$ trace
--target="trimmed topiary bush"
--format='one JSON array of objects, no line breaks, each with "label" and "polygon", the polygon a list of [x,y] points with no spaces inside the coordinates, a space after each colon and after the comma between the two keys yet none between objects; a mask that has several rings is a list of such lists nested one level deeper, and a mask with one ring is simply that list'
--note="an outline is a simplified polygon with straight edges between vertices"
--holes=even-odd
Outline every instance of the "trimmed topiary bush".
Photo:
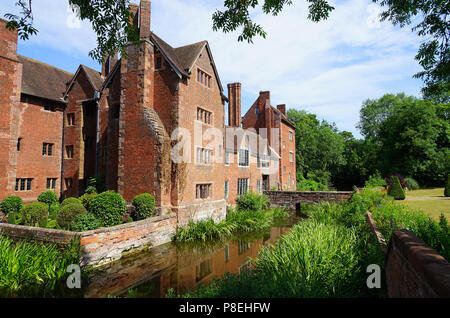
[{"label": "trimmed topiary bush", "polygon": [[70,229],[70,226],[72,222],[78,215],[87,214],[87,210],[80,204],[74,203],[70,204],[69,204],[62,207],[58,215],[56,220],[58,225],[62,228],[65,229]]},{"label": "trimmed topiary bush", "polygon": [[136,208],[135,215],[132,217],[137,220],[142,220],[150,217],[153,215],[155,204],[155,198],[151,195],[147,193],[142,193],[144,194],[137,195],[132,201],[132,205]]},{"label": "trimmed topiary bush", "polygon": [[56,220],[56,218],[60,210],[60,204],[58,203],[54,203],[50,205],[49,210],[49,220]]},{"label": "trimmed topiary bush", "polygon": [[8,223],[11,224],[15,225],[16,223],[16,221],[15,212],[10,212],[8,215]]},{"label": "trimmed topiary bush", "polygon": [[3,214],[8,215],[12,212],[16,213],[16,214],[20,212],[23,207],[23,202],[21,198],[17,196],[8,196],[1,202],[0,207]]},{"label": "trimmed topiary bush", "polygon": [[450,174],[448,174],[447,180],[444,192],[444,196],[446,197],[450,197]]},{"label": "trimmed topiary bush", "polygon": [[41,223],[43,218],[47,216],[48,216],[49,208],[47,204],[40,202],[36,202],[25,205],[21,212],[22,221],[22,225],[23,224],[27,226],[37,226]]},{"label": "trimmed topiary bush", "polygon": [[72,231],[79,232],[94,230],[102,227],[102,225],[101,221],[96,218],[94,214],[90,213],[85,214],[77,215],[74,219],[71,224],[71,227]]},{"label": "trimmed topiary bush", "polygon": [[237,207],[238,210],[243,211],[259,211],[268,208],[270,204],[266,196],[262,194],[255,193],[251,191],[250,191],[245,194],[240,196],[236,199]]},{"label": "trimmed topiary bush", "polygon": [[420,188],[420,187],[417,181],[414,179],[410,177],[406,177],[405,180],[405,181],[407,185],[408,190],[419,190]]},{"label": "trimmed topiary bush", "polygon": [[390,185],[388,189],[388,195],[394,197],[395,200],[403,200],[406,198],[405,193],[405,192],[403,189],[397,176],[391,176],[390,183]]},{"label": "trimmed topiary bush", "polygon": [[78,199],[73,197],[69,197],[69,198],[64,199],[61,204],[61,208],[66,205],[71,204],[78,204],[82,205],[82,204],[81,200]]},{"label": "trimmed topiary bush", "polygon": [[37,201],[40,202],[44,203],[50,206],[51,204],[59,202],[59,199],[57,195],[51,190],[48,190],[43,192],[38,196]]},{"label": "trimmed topiary bush", "polygon": [[91,193],[86,193],[79,198],[80,201],[85,208],[89,211],[90,211],[89,205],[91,200],[97,196],[98,194],[95,192]]},{"label": "trimmed topiary bush", "polygon": [[90,212],[94,214],[102,223],[102,225],[106,227],[113,226],[120,224],[124,215],[126,211],[126,202],[121,195],[112,191],[107,191],[99,194],[91,200],[90,199],[89,206]]}]

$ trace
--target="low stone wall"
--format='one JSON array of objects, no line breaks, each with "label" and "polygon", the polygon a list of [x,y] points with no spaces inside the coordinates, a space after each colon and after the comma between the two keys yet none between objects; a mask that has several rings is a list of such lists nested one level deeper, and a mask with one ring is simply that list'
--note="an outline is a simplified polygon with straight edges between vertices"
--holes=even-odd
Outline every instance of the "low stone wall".
[{"label": "low stone wall", "polygon": [[437,297],[450,298],[450,266],[449,262],[413,234],[405,230],[395,230],[391,238],[385,262],[385,266],[388,294],[390,298],[435,298]]},{"label": "low stone wall", "polygon": [[177,226],[177,219],[175,215],[169,216],[159,216],[136,222],[128,223],[113,227],[78,233],[49,229],[6,224],[1,222],[0,227],[0,235],[6,235],[11,238],[20,240],[27,239],[41,242],[63,244],[68,244],[71,240],[77,236],[82,237],[80,242],[82,255],[81,262],[82,265],[97,266],[114,261],[122,257],[122,253],[138,248],[146,246],[158,246],[170,242],[173,234],[175,233]]},{"label": "low stone wall", "polygon": [[296,208],[297,204],[302,203],[318,203],[323,201],[336,202],[342,201],[346,201],[350,199],[354,193],[350,191],[348,192],[340,191],[340,192],[312,191],[299,191],[295,192],[283,191],[265,191],[264,193],[270,201],[272,205],[277,206],[281,206],[293,208]]},{"label": "low stone wall", "polygon": [[121,258],[123,252],[133,249],[145,246],[156,246],[170,242],[172,237],[176,230],[177,224],[177,220],[175,216],[158,216],[160,217],[151,218],[141,221],[121,225],[109,228],[105,228],[81,233],[82,265],[98,266]]},{"label": "low stone wall", "polygon": [[14,240],[30,240],[40,242],[44,242],[60,244],[64,245],[69,243],[73,239],[77,236],[77,233],[65,231],[42,228],[33,227],[25,226],[13,225],[5,223],[0,223],[0,235],[5,235]]}]

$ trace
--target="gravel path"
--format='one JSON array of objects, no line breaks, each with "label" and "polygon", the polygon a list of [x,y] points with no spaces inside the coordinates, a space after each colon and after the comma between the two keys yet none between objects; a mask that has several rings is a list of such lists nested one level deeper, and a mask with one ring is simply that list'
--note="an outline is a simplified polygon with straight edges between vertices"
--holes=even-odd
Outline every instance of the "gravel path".
[{"label": "gravel path", "polygon": [[450,197],[417,197],[415,198],[406,198],[407,201],[414,201],[431,200],[450,200]]}]

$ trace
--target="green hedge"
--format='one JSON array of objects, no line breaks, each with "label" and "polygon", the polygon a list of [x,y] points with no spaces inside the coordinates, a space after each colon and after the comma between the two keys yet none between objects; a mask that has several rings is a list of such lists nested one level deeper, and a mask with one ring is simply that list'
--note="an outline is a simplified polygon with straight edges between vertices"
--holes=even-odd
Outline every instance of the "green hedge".
[{"label": "green hedge", "polygon": [[9,215],[10,212],[19,213],[23,207],[23,202],[21,198],[17,196],[12,195],[7,197],[1,202],[0,206],[1,210],[5,215]]},{"label": "green hedge", "polygon": [[78,199],[73,197],[69,197],[69,198],[64,199],[61,204],[61,208],[66,205],[71,204],[78,204],[82,205],[82,204],[81,200]]},{"label": "green hedge", "polygon": [[89,208],[90,201],[98,195],[96,192],[92,192],[94,193],[86,193],[79,198],[80,201],[85,208],[89,211],[90,211],[90,206]]},{"label": "green hedge", "polygon": [[89,203],[89,210],[101,221],[103,226],[107,227],[114,226],[120,224],[124,215],[126,211],[126,202],[121,195],[112,191],[108,191],[100,194],[93,198]]},{"label": "green hedge", "polygon": [[137,195],[132,201],[132,205],[135,207],[136,211],[135,215],[132,217],[136,220],[142,220],[150,217],[153,215],[155,204],[155,198],[151,195],[147,193],[142,193],[144,194]]},{"label": "green hedge", "polygon": [[405,200],[406,196],[405,197],[405,192],[403,189],[397,176],[391,176],[389,189],[388,190],[388,195],[392,196],[396,200]]},{"label": "green hedge", "polygon": [[57,195],[51,190],[48,190],[43,192],[38,196],[37,201],[40,202],[44,203],[48,205],[59,202],[59,199]]},{"label": "green hedge", "polygon": [[72,204],[68,204],[62,207],[58,215],[56,220],[58,225],[62,228],[65,229],[70,229],[70,226],[72,222],[78,215],[85,214],[87,213],[87,211],[81,204],[73,203]]},{"label": "green hedge", "polygon": [[88,213],[86,214],[77,215],[74,219],[71,224],[71,230],[77,232],[81,232],[93,230],[103,227],[101,221],[96,218],[92,213]]},{"label": "green hedge", "polygon": [[255,193],[251,191],[248,192],[240,196],[236,199],[237,209],[241,211],[259,211],[268,208],[270,204],[266,196],[261,194]]},{"label": "green hedge", "polygon": [[418,182],[414,179],[410,177],[406,177],[405,180],[405,181],[407,184],[408,190],[419,190],[420,188],[420,186]]},{"label": "green hedge", "polygon": [[43,221],[44,223],[44,218],[48,217],[49,210],[49,206],[47,204],[40,202],[36,202],[25,205],[21,212],[22,221],[22,225],[23,224],[27,226],[38,226],[42,224]]}]

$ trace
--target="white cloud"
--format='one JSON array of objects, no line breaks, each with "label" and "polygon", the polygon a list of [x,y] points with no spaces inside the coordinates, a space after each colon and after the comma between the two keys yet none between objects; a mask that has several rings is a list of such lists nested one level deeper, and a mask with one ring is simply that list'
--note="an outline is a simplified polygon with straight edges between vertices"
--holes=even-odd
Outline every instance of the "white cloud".
[{"label": "white cloud", "polygon": [[[225,34],[212,31],[212,13],[223,6],[223,0],[152,0],[152,29],[172,46],[179,46],[203,40],[209,40],[223,84],[238,81],[243,84],[244,101],[243,110],[248,108],[261,90],[271,90],[273,104],[285,103],[290,107],[306,109],[330,121],[335,121],[339,128],[356,132],[355,126],[357,122],[362,101],[368,98],[377,98],[384,94],[404,91],[418,96],[421,82],[410,77],[420,69],[413,58],[419,46],[419,38],[408,29],[400,29],[387,22],[379,22],[377,17],[382,10],[370,0],[335,1],[335,9],[328,20],[316,23],[307,20],[308,10],[306,1],[298,0],[276,17],[263,15],[257,11],[252,12],[255,21],[263,26],[268,34],[267,39],[256,38],[253,44],[237,42],[238,33]],[[67,11],[67,1],[42,0],[33,3],[39,35],[23,45],[49,46],[62,51],[66,55],[86,55],[95,46],[96,38],[87,22],[66,23],[73,14]],[[0,4],[0,11],[5,12],[13,6]]]}]

